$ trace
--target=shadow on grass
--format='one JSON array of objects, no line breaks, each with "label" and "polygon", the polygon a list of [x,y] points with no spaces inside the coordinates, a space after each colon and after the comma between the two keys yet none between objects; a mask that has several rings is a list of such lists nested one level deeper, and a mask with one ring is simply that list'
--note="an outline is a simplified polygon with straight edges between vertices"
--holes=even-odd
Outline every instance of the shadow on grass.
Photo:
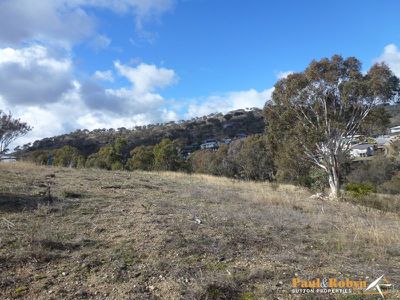
[{"label": "shadow on grass", "polygon": [[52,198],[50,202],[48,197],[40,196],[28,195],[18,194],[4,193],[0,193],[0,212],[12,212],[10,213],[20,212],[28,210],[33,210],[37,208],[38,204],[45,204],[50,203],[55,201],[56,199]]}]

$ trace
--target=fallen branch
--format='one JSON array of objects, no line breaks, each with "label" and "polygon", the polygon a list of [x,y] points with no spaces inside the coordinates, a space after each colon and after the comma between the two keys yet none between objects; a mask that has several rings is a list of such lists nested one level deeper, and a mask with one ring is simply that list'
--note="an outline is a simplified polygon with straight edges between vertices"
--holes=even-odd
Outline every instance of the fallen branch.
[{"label": "fallen branch", "polygon": [[6,225],[9,230],[14,227],[15,227],[15,224],[3,217],[2,219]]}]

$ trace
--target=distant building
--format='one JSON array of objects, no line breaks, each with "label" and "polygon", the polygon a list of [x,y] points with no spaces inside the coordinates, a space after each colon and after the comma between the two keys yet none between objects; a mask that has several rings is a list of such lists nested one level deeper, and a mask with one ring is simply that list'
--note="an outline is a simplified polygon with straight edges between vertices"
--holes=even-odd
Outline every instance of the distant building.
[{"label": "distant building", "polygon": [[400,126],[396,126],[391,128],[390,129],[390,133],[392,134],[396,134],[400,133]]},{"label": "distant building", "polygon": [[389,135],[380,135],[382,136],[378,136],[378,137],[374,139],[376,140],[378,145],[383,145],[389,142],[391,138],[391,136]]},{"label": "distant building", "polygon": [[219,142],[217,140],[213,139],[207,139],[209,140],[205,140],[200,146],[200,147],[202,150],[209,149],[218,149],[219,147]]},{"label": "distant building", "polygon": [[352,158],[362,157],[366,157],[373,156],[375,151],[375,145],[373,144],[357,144],[350,147],[350,154]]},{"label": "distant building", "polygon": [[238,133],[235,137],[235,139],[242,139],[247,137],[247,134],[243,133]]},{"label": "distant building", "polygon": [[15,162],[16,160],[17,159],[13,156],[9,155],[5,155],[5,157],[4,155],[0,161],[1,162],[6,163]]},{"label": "distant building", "polygon": [[192,153],[198,149],[199,148],[197,144],[193,144],[191,145],[187,145],[181,150],[181,154],[182,158],[186,160],[190,157],[191,153]]}]

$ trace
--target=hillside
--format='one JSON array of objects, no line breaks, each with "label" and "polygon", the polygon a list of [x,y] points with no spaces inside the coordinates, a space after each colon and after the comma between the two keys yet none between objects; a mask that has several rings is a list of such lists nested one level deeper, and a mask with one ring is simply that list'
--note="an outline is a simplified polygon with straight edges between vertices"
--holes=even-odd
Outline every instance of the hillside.
[{"label": "hillside", "polygon": [[[335,202],[312,198],[307,191],[296,187],[264,183],[242,182],[209,176],[174,173],[116,172],[85,169],[48,168],[19,163],[0,165],[0,293],[3,299],[151,299],[291,299],[290,286],[292,277],[310,278],[323,277],[348,277],[371,280],[385,274],[393,283],[400,282],[400,221],[398,213],[385,212],[345,202]],[[391,205],[399,211],[400,197],[395,195],[390,200]],[[337,296],[330,299],[366,299],[361,297],[343,298]],[[376,201],[385,201],[385,196],[377,196]]]},{"label": "hillside", "polygon": [[[243,135],[249,135],[263,133],[265,128],[265,122],[262,110],[257,108],[250,109],[242,109],[230,112],[226,114],[217,113],[189,120],[176,122],[172,122],[161,124],[152,124],[144,126],[137,126],[133,128],[101,129],[97,129],[90,131],[85,129],[81,129],[71,133],[42,139],[18,148],[15,154],[24,156],[38,150],[48,150],[60,148],[66,145],[72,146],[78,149],[82,155],[87,156],[98,151],[101,147],[112,143],[120,136],[128,141],[127,149],[132,149],[138,146],[145,145],[154,145],[160,142],[164,138],[181,141],[185,145],[193,145],[197,147],[205,140],[210,138],[220,140],[228,138],[233,138]],[[395,126],[400,125],[400,105],[385,106],[385,107],[390,116],[390,126]]]},{"label": "hillside", "polygon": [[164,124],[153,124],[145,126],[139,126],[129,129],[125,128],[111,129],[97,129],[92,131],[84,130],[78,130],[74,132],[54,137],[45,138],[23,146],[20,153],[26,153],[37,150],[55,149],[67,145],[75,147],[85,156],[98,151],[100,147],[114,142],[117,137],[121,137],[127,140],[129,149],[142,145],[153,145],[158,143],[164,138],[168,138],[172,140],[180,140],[183,144],[190,145],[195,144],[199,145],[206,139],[213,138],[221,140],[225,138],[233,138],[238,135],[243,134],[249,135],[263,132],[265,125],[261,109],[253,108],[254,109],[243,110],[243,109],[230,112],[225,115],[218,113],[185,121],[171,122]]}]

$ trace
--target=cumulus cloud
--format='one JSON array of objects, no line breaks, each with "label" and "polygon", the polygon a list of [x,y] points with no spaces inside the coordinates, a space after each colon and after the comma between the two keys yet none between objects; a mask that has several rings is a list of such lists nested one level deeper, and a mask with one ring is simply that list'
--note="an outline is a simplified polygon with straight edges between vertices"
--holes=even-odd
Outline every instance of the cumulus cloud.
[{"label": "cumulus cloud", "polygon": [[168,110],[166,99],[155,91],[175,83],[178,78],[172,69],[160,68],[154,65],[141,64],[136,67],[131,67],[118,62],[115,67],[117,75],[125,77],[130,81],[129,85],[117,88],[105,88],[99,84],[98,80],[106,80],[111,81],[115,78],[112,70],[94,72],[92,76],[80,81],[74,79],[72,74],[73,66],[68,53],[60,56],[41,45],[33,45],[22,49],[0,48],[0,107],[4,110],[11,110],[14,115],[34,126],[34,130],[20,141],[32,140],[63,133],[80,128],[93,129],[99,127],[129,127],[151,123],[168,121],[177,119],[177,115],[172,110]]},{"label": "cumulus cloud", "polygon": [[119,75],[127,78],[133,84],[129,87],[124,87],[116,89],[106,89],[102,87],[93,80],[88,80],[82,83],[80,88],[83,99],[87,106],[93,110],[108,111],[123,115],[127,114],[136,115],[145,113],[149,111],[157,110],[164,102],[164,98],[159,94],[153,91],[174,84],[178,78],[173,69],[159,68],[155,65],[141,64],[136,67],[131,67],[115,61],[115,67]]},{"label": "cumulus cloud", "polygon": [[69,7],[66,5],[66,1],[42,0],[38,1],[24,0],[2,0],[0,3],[0,43],[11,45],[16,45],[23,41],[34,40],[46,41],[51,40],[55,40],[61,43],[75,42],[90,35],[94,32],[95,24],[93,19],[79,6]]},{"label": "cumulus cloud", "polygon": [[400,49],[394,44],[389,44],[384,48],[384,52],[382,54],[377,60],[379,62],[385,62],[392,70],[395,74],[396,76],[400,77]]},{"label": "cumulus cloud", "polygon": [[103,81],[114,82],[114,78],[113,73],[111,70],[104,71],[100,71],[98,70],[93,74],[92,78],[95,80]]},{"label": "cumulus cloud", "polygon": [[[96,19],[91,15],[87,13],[87,9],[91,8],[109,10],[122,14],[130,14],[134,16],[137,30],[142,30],[144,22],[152,18],[159,16],[173,7],[174,0],[42,0],[38,1],[26,0],[2,0],[0,3],[0,44],[7,45],[16,45],[24,41],[38,40],[43,42],[46,41],[55,41],[66,45],[76,42],[93,35],[96,27]],[[103,45],[109,42],[106,37],[100,35],[96,40]]]},{"label": "cumulus cloud", "polygon": [[154,90],[158,88],[163,88],[167,86],[171,85],[177,82],[178,78],[173,69],[159,68],[154,65],[151,65],[143,63],[140,64],[136,67],[131,67],[121,64],[118,60],[114,64],[116,68],[121,75],[126,77],[129,81],[133,83],[135,91],[139,93],[149,92]]},{"label": "cumulus cloud", "polygon": [[237,91],[224,94],[220,95],[215,95],[195,100],[188,107],[185,117],[189,118],[206,115],[216,112],[222,112],[224,113],[233,110],[245,108],[251,108],[255,107],[262,108],[266,101],[270,99],[273,91],[273,87],[269,89],[266,89],[260,92],[254,89],[243,91]]},{"label": "cumulus cloud", "polygon": [[90,47],[97,51],[102,50],[108,48],[111,44],[111,39],[105,35],[99,35],[101,34],[97,35],[89,42]]},{"label": "cumulus cloud", "polygon": [[43,104],[58,101],[63,94],[72,88],[71,77],[71,62],[69,58],[55,58],[45,47],[37,45],[32,46],[20,49],[6,48],[0,49],[0,93],[7,102],[17,105],[26,104]]}]

